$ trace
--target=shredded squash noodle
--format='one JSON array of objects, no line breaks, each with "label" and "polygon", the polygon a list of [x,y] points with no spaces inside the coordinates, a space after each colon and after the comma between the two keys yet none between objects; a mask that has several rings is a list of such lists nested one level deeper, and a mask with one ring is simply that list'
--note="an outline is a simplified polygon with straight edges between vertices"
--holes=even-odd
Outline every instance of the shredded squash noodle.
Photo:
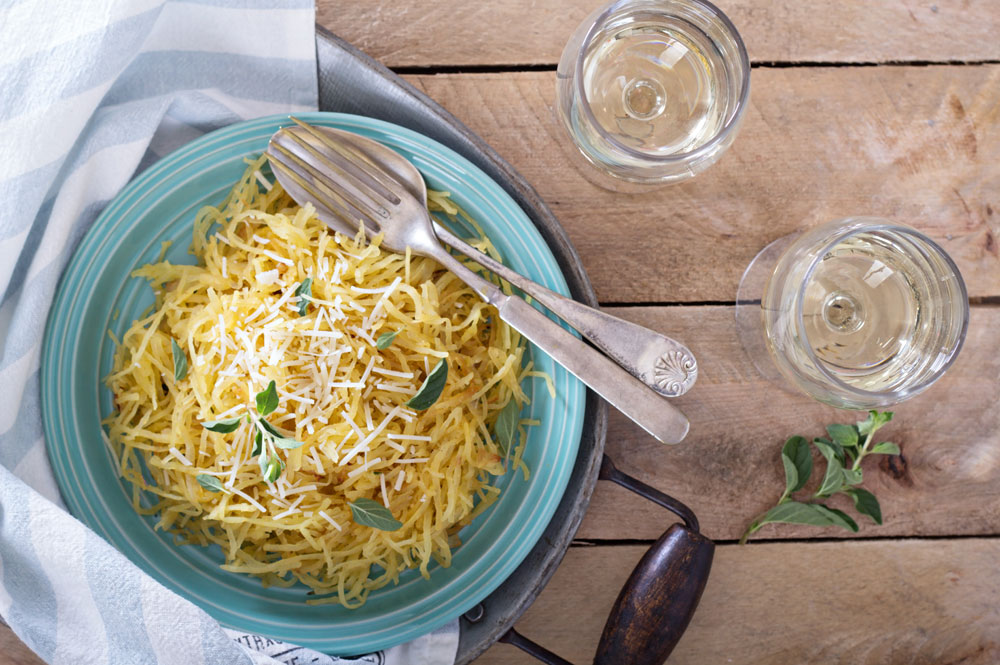
[{"label": "shredded squash noodle", "polygon": [[[520,382],[533,373],[521,337],[469,288],[430,259],[384,251],[376,239],[336,234],[263,175],[264,158],[252,162],[221,206],[204,208],[197,214],[192,249],[197,265],[177,265],[161,260],[133,273],[149,281],[157,298],[150,312],[132,324],[118,344],[113,370],[105,380],[114,396],[115,412],[104,421],[121,476],[129,482],[135,510],[158,517],[157,527],[173,532],[177,544],[219,545],[225,557],[224,569],[259,576],[265,585],[306,584],[311,590],[306,602],[361,606],[370,592],[396,580],[404,569],[417,568],[427,578],[432,560],[448,567],[459,530],[499,496],[491,480],[511,467],[527,472],[520,458],[529,420],[513,420],[515,435],[506,445],[495,433],[500,414],[512,399],[516,407],[528,402]],[[447,379],[439,397],[425,411],[407,406],[440,361],[447,363]],[[372,506],[374,501],[402,526],[385,531],[358,521],[351,504]],[[261,447],[259,399],[273,380],[278,404],[265,418],[279,445]],[[459,212],[445,194],[432,192],[431,207],[451,215]],[[269,483],[264,464],[270,454],[279,474]],[[226,421],[230,426],[210,429],[208,424]],[[486,239],[477,247],[495,253]]]}]

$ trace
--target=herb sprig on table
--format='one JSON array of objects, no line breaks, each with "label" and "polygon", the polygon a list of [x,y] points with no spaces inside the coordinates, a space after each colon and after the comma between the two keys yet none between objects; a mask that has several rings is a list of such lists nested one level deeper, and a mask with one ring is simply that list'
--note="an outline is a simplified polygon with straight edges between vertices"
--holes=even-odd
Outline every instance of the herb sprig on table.
[{"label": "herb sprig on table", "polygon": [[802,490],[808,482],[813,470],[813,458],[810,444],[804,437],[796,435],[788,439],[783,447],[781,457],[785,472],[786,486],[776,505],[752,520],[740,540],[741,545],[754,533],[766,524],[775,523],[803,524],[817,526],[838,526],[854,532],[858,532],[858,525],[847,513],[818,501],[841,493],[851,498],[858,513],[869,517],[877,524],[882,524],[881,508],[875,496],[860,486],[863,480],[861,462],[868,455],[899,455],[901,450],[895,443],[884,441],[873,445],[875,433],[892,419],[893,412],[870,411],[867,418],[854,425],[833,424],[826,428],[828,437],[815,438],[812,443],[819,451],[826,463],[824,476],[818,489],[803,500],[795,500],[792,495]]}]

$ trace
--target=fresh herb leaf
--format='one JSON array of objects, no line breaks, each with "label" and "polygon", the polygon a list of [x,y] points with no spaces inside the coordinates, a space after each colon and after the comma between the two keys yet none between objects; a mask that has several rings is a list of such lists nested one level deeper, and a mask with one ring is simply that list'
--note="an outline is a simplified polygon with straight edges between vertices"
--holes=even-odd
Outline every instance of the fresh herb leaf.
[{"label": "fresh herb leaf", "polygon": [[258,413],[262,416],[266,416],[273,412],[278,406],[279,400],[276,388],[276,382],[272,380],[264,391],[257,393],[255,400]]},{"label": "fresh herb leaf", "polygon": [[222,483],[217,477],[206,474],[198,474],[196,477],[197,482],[205,489],[211,492],[215,492],[226,491]]},{"label": "fresh herb leaf", "polygon": [[188,364],[186,355],[183,350],[173,338],[171,338],[171,343],[174,371],[174,378],[177,382],[181,381],[187,376],[188,368]]},{"label": "fresh herb leaf", "polygon": [[293,293],[298,297],[298,310],[299,316],[305,316],[308,310],[311,294],[311,290],[312,278],[305,278]]},{"label": "fresh herb leaf", "polygon": [[278,438],[285,436],[266,420],[259,420],[258,423],[262,430],[271,437]]},{"label": "fresh herb leaf", "polygon": [[402,523],[394,518],[390,510],[380,503],[368,498],[359,498],[349,504],[354,522],[363,526],[367,526],[384,531],[395,531],[402,527]]},{"label": "fresh herb leaf", "polygon": [[261,430],[257,427],[256,432],[254,439],[254,445],[251,453],[251,457],[260,455],[263,450],[263,434]]},{"label": "fresh herb leaf", "polygon": [[900,455],[901,451],[898,445],[892,442],[882,442],[877,444],[871,449],[870,453],[873,454]]},{"label": "fresh herb leaf", "polygon": [[284,449],[294,449],[302,446],[304,443],[292,438],[286,437],[276,437],[271,440],[275,446]]},{"label": "fresh herb leaf", "polygon": [[829,507],[823,504],[814,504],[817,508],[827,516],[832,526],[839,526],[856,533],[859,529],[857,523],[849,516],[841,510]]},{"label": "fresh herb leaf", "polygon": [[857,532],[858,528],[856,523],[843,512],[818,503],[805,503],[794,501],[788,501],[772,508],[753,524],[746,535],[754,532],[766,524],[775,523],[783,523],[809,525],[822,527],[837,526]]},{"label": "fresh herb leaf", "polygon": [[820,439],[815,439],[814,443],[825,459],[827,463],[826,471],[822,482],[819,488],[814,495],[817,497],[828,497],[840,489],[843,484],[844,479],[843,472],[843,465],[837,456],[835,445],[827,441]]},{"label": "fresh herb leaf", "polygon": [[515,399],[511,398],[500,412],[494,426],[494,438],[501,450],[505,456],[509,455],[517,436],[517,429],[519,422],[519,416],[521,408]]},{"label": "fresh herb leaf", "polygon": [[285,463],[275,456],[276,457],[272,457],[272,461],[277,464],[276,469],[272,469],[272,473],[268,474],[268,480],[272,483],[276,481],[283,472],[285,468]]},{"label": "fresh herb leaf", "polygon": [[266,482],[273,483],[279,478],[285,467],[285,464],[276,456],[268,456],[264,465],[263,466],[263,475]]},{"label": "fresh herb leaf", "polygon": [[439,398],[446,384],[448,372],[448,365],[446,359],[442,358],[431,371],[426,378],[417,393],[408,400],[405,405],[417,411],[422,411],[431,407]]},{"label": "fresh herb leaf", "polygon": [[790,458],[783,454],[782,453],[781,459],[785,474],[786,484],[786,488],[782,498],[784,498],[791,494],[798,482],[798,473],[794,464]]},{"label": "fresh herb leaf", "polygon": [[294,439],[283,434],[268,422],[260,419],[259,424],[261,428],[273,444],[280,448],[287,449],[293,449],[302,446],[304,443]]},{"label": "fresh herb leaf", "polygon": [[846,448],[858,446],[858,431],[856,427],[851,425],[833,424],[826,428],[831,440],[841,446]]},{"label": "fresh herb leaf", "polygon": [[862,469],[844,468],[842,471],[844,479],[844,484],[852,486],[860,484],[862,481]]},{"label": "fresh herb leaf", "polygon": [[819,504],[805,503],[794,501],[789,501],[771,508],[757,523],[757,528],[769,523],[782,523],[801,524],[817,526],[831,526],[832,522],[829,515],[821,509]]},{"label": "fresh herb leaf", "polygon": [[803,436],[792,436],[785,443],[782,450],[782,462],[785,469],[786,479],[786,496],[801,489],[808,481],[811,474],[813,465],[812,454],[809,444]]},{"label": "fresh herb leaf", "polygon": [[376,340],[376,349],[383,350],[389,347],[392,343],[397,335],[399,334],[400,330],[382,333]]},{"label": "fresh herb leaf", "polygon": [[870,492],[862,488],[853,488],[845,491],[847,494],[853,498],[855,507],[858,512],[871,518],[876,524],[881,525],[883,521],[880,505],[876,497]]},{"label": "fresh herb leaf", "polygon": [[894,412],[879,412],[874,410],[869,412],[866,420],[858,422],[857,426],[860,436],[869,436],[886,424],[891,421]]},{"label": "fresh herb leaf", "polygon": [[232,418],[202,422],[201,424],[204,428],[214,432],[223,433],[230,433],[238,429],[243,418],[242,416],[237,416]]},{"label": "fresh herb leaf", "polygon": [[286,436],[264,419],[258,422],[270,441],[280,448],[287,449],[293,449],[302,446],[303,442],[298,441],[293,438]]},{"label": "fresh herb leaf", "polygon": [[814,444],[818,446],[823,445],[827,446],[832,450],[833,454],[843,467],[846,465],[846,453],[844,448],[839,444],[826,438],[821,437],[814,439]]}]

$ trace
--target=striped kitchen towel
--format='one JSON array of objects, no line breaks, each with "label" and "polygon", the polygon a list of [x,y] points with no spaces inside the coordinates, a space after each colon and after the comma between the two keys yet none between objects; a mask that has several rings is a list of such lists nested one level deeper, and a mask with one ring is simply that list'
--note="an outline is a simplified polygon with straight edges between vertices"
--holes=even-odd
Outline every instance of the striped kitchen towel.
[{"label": "striped kitchen towel", "polygon": [[[109,200],[138,172],[175,148],[215,128],[257,116],[315,109],[317,101],[313,0],[0,0],[0,239],[0,380],[6,404],[0,411],[0,616],[46,662],[71,665],[208,664],[338,663],[337,659],[255,636],[228,633],[202,611],[155,582],[65,511],[46,456],[40,412],[39,361],[44,324],[60,275],[79,240]],[[452,663],[458,643],[457,621],[448,628],[369,659],[381,663]]]}]

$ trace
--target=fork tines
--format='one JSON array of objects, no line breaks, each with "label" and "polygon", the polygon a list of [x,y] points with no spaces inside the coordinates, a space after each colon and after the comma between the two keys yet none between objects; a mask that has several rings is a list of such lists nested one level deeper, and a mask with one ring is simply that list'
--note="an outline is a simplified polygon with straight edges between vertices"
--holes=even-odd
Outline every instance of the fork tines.
[{"label": "fork tines", "polygon": [[[309,195],[315,205],[324,209],[354,230],[363,223],[368,233],[378,233],[382,219],[389,215],[386,205],[397,205],[401,201],[391,190],[390,178],[370,161],[365,154],[346,141],[337,140],[337,134],[329,134],[310,125],[293,118],[299,127],[284,128],[275,135],[270,142],[268,154],[273,166],[282,170]],[[335,189],[329,185],[329,181],[335,181],[339,188]]]}]

